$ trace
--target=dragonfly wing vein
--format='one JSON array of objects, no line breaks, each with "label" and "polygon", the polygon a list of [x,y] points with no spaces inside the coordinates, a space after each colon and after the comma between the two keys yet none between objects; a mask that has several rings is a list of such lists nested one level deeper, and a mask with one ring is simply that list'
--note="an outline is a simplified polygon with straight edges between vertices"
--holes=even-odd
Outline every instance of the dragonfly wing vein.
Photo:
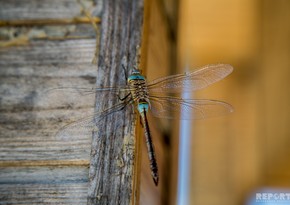
[{"label": "dragonfly wing vein", "polygon": [[170,119],[183,119],[187,120],[196,119],[200,119],[222,115],[232,112],[233,110],[232,106],[227,103],[220,101],[213,100],[197,99],[187,99],[167,97],[163,97],[159,98],[152,97],[150,98],[151,110],[152,114],[156,117]]},{"label": "dragonfly wing vein", "polygon": [[78,137],[80,135],[86,135],[92,134],[92,131],[97,131],[98,129],[98,123],[100,123],[103,118],[113,113],[121,110],[125,108],[127,104],[126,105],[126,101],[121,103],[117,104],[108,109],[105,110],[83,118],[68,124],[63,127],[56,133],[55,137],[66,141],[70,141],[74,139],[74,137]]},{"label": "dragonfly wing vein", "polygon": [[154,92],[161,93],[167,92],[171,93],[182,92],[189,92],[197,90],[202,89],[222,79],[231,73],[233,69],[232,65],[224,64],[215,64],[211,65],[208,65],[194,71],[183,74],[173,75],[157,79],[148,83],[148,88],[149,94]]},{"label": "dragonfly wing vein", "polygon": [[108,93],[118,93],[121,91],[129,91],[129,88],[125,86],[117,87],[104,87],[100,88],[93,86],[89,86],[85,87],[62,87],[52,88],[44,91],[43,94],[48,95],[48,94],[63,93],[68,93],[77,94],[81,96],[83,96],[95,94],[99,92]]}]

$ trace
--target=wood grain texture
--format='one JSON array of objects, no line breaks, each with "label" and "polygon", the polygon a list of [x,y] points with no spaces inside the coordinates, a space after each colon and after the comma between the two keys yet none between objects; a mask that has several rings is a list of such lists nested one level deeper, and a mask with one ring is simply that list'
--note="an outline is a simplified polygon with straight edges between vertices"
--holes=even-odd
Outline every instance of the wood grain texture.
[{"label": "wood grain texture", "polygon": [[95,45],[96,41],[93,39],[81,39],[77,40],[53,41],[33,41],[27,46],[22,46],[10,48],[0,48],[0,53],[1,59],[0,63],[1,69],[1,76],[25,75],[30,77],[33,76],[52,77],[67,76],[92,75],[93,72],[96,66],[91,63],[93,59],[95,50]]},{"label": "wood grain texture", "polygon": [[[63,19],[74,18],[81,15],[82,9],[81,5],[75,0],[42,0],[41,2],[37,0],[10,0],[8,1],[4,0],[0,0],[0,20],[12,20],[19,19],[24,20],[24,19],[28,20],[33,19]],[[88,8],[91,8],[91,12],[94,12],[95,15],[98,15],[101,9],[97,7],[92,7],[92,1],[82,0]]]},{"label": "wood grain texture", "polygon": [[[31,41],[23,46],[0,48],[0,75],[1,79],[0,88],[1,95],[0,104],[0,132],[1,136],[0,159],[1,172],[0,179],[1,198],[3,202],[13,204],[21,203],[26,204],[42,204],[46,203],[61,204],[85,204],[84,192],[87,188],[89,181],[88,204],[136,204],[137,187],[133,182],[137,175],[134,171],[135,142],[134,113],[131,105],[125,111],[116,113],[103,120],[94,134],[92,144],[89,178],[87,172],[88,153],[91,140],[89,136],[72,135],[70,139],[56,137],[55,132],[65,124],[93,112],[94,107],[92,103],[95,99],[90,96],[77,96],[77,93],[62,94],[44,93],[46,89],[65,86],[93,87],[95,83],[95,65],[90,65],[95,56],[96,41],[92,39],[66,39],[65,35],[57,41],[52,41],[49,34],[43,41],[40,36],[23,31],[32,35],[27,38]],[[102,31],[98,69],[98,76],[96,85],[100,87],[126,84],[126,77],[137,63],[138,46],[141,46],[141,38],[143,11],[143,1],[103,1],[99,0],[95,9],[89,10],[96,15],[104,8],[102,19]],[[30,19],[70,19],[80,15],[82,7],[73,0],[69,1],[43,1],[25,0],[23,1],[1,1],[0,19],[5,20]],[[96,107],[97,111],[114,104],[118,101],[116,96],[108,96],[100,94],[96,97]],[[91,37],[83,34],[79,25],[73,34],[86,38]],[[73,168],[76,164],[80,168]],[[31,29],[38,32],[37,28]]]},{"label": "wood grain texture", "polygon": [[87,192],[88,168],[76,166],[71,166],[69,167],[22,167],[4,168],[0,168],[0,204],[86,204]]},{"label": "wood grain texture", "polygon": [[34,161],[45,161],[49,164],[55,160],[72,160],[75,162],[78,160],[84,160],[89,161],[89,149],[91,140],[91,136],[73,136],[70,140],[55,137],[55,134],[61,127],[77,119],[93,113],[94,99],[94,95],[81,97],[70,93],[60,92],[45,93],[48,89],[60,86],[66,86],[71,87],[78,86],[89,87],[94,85],[95,79],[94,67],[91,63],[94,56],[95,40],[90,39],[86,40],[73,40],[50,42],[52,41],[41,41],[31,42],[30,46],[24,47],[14,47],[0,50],[1,67],[0,71],[1,75],[0,91],[1,95],[0,106],[1,115],[0,122],[0,163],[5,164],[13,162]]},{"label": "wood grain texture", "polygon": [[[127,109],[122,112],[117,112],[107,117],[99,126],[99,131],[94,134],[93,138],[91,156],[89,181],[88,204],[102,204],[106,205],[115,204],[136,204],[135,198],[136,190],[133,185],[133,180],[137,173],[134,173],[134,153],[136,148],[134,136],[134,114],[132,106],[127,106]],[[117,1],[113,0],[104,1],[101,28],[101,33],[99,58],[97,82],[96,83],[98,87],[107,86],[126,85],[126,75],[130,74],[131,69],[137,64],[137,59],[138,51],[137,46],[141,46],[141,39],[143,12],[143,0],[134,1],[126,0]],[[117,103],[117,96],[115,99],[108,101],[108,96],[101,93],[97,96],[96,103],[96,109],[105,106],[110,106]],[[123,63],[125,70],[121,67]]]},{"label": "wood grain texture", "polygon": [[[56,135],[57,131],[65,125],[85,116],[92,115],[94,111],[95,95],[84,96],[76,92],[72,93],[60,92],[48,92],[48,89],[59,87],[84,87],[91,88],[95,86],[96,66],[92,62],[95,57],[96,47],[96,34],[91,25],[77,24],[79,25],[45,26],[34,26],[0,27],[1,40],[9,41],[23,35],[28,41],[20,46],[12,46],[19,44],[15,43],[10,47],[0,47],[0,193],[0,204],[86,204],[87,197],[89,157],[91,142],[91,135],[70,135],[68,139]],[[0,20],[28,20],[64,18],[71,19],[81,14],[81,6],[75,1],[32,1],[1,1]]]},{"label": "wood grain texture", "polygon": [[30,204],[28,205],[35,204],[65,204],[70,205],[74,204],[79,205],[86,204],[87,188],[87,183],[75,183],[63,184],[32,184],[16,185],[8,184],[0,185],[0,200],[1,200],[0,204]]}]

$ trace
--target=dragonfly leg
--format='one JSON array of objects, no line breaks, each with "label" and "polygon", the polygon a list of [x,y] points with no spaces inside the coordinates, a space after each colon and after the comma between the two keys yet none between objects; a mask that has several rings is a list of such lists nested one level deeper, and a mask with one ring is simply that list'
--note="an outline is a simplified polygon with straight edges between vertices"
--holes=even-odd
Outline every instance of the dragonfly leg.
[{"label": "dragonfly leg", "polygon": [[104,117],[111,114],[119,111],[124,110],[127,105],[127,103],[123,102],[121,103],[116,105],[105,110],[103,110],[100,116]]},{"label": "dragonfly leg", "polygon": [[131,94],[132,93],[128,93],[125,97],[121,98],[120,95],[121,94],[117,94],[119,100],[121,101],[125,101]]}]

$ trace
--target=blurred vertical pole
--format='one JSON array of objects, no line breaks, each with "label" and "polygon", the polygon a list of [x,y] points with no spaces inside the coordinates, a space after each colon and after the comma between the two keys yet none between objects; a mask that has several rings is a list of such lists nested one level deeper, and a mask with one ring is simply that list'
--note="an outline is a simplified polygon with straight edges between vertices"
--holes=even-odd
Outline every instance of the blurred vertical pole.
[{"label": "blurred vertical pole", "polygon": [[[177,200],[176,204],[181,205],[185,205],[190,204],[190,169],[191,155],[190,148],[191,144],[192,126],[192,121],[186,120],[181,120],[179,126],[179,136],[178,167]],[[178,35],[177,45],[178,59],[178,67],[182,69],[178,72],[185,72],[189,70],[192,65],[191,58],[190,45],[187,44],[187,39],[189,39],[189,32],[187,20],[188,18],[189,20],[190,12],[184,8],[186,8],[187,0],[181,0],[179,6],[180,10],[179,12]],[[182,98],[192,98],[191,93],[184,93],[182,94]]]},{"label": "blurred vertical pole", "polygon": [[[192,122],[188,120],[181,120],[180,123],[179,137],[178,168],[178,177],[177,204],[180,205],[186,205],[190,203],[189,201],[190,189],[190,167],[191,155],[190,148],[191,144]],[[189,93],[185,93],[185,91],[182,95],[182,98],[191,98],[191,94]],[[187,72],[188,68],[188,67],[184,68]]]}]

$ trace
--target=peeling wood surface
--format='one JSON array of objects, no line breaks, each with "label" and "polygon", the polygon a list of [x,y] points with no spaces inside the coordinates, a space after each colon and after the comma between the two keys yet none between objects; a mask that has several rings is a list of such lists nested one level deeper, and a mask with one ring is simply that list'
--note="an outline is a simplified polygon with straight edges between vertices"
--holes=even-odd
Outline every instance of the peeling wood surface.
[{"label": "peeling wood surface", "polygon": [[[92,25],[85,24],[59,26],[37,25],[10,27],[0,27],[0,46],[0,204],[86,204],[87,198],[89,163],[89,158],[91,143],[91,135],[72,135],[68,138],[56,137],[56,132],[66,124],[93,113],[95,96],[81,96],[77,93],[48,92],[48,89],[59,87],[94,87],[97,73],[97,65],[92,64],[96,51],[96,33]],[[1,1],[0,19],[6,21],[40,19],[73,18],[81,15],[81,6],[75,1],[42,1],[41,4],[34,0],[14,1]],[[9,47],[1,47],[3,41],[10,42]]]}]

